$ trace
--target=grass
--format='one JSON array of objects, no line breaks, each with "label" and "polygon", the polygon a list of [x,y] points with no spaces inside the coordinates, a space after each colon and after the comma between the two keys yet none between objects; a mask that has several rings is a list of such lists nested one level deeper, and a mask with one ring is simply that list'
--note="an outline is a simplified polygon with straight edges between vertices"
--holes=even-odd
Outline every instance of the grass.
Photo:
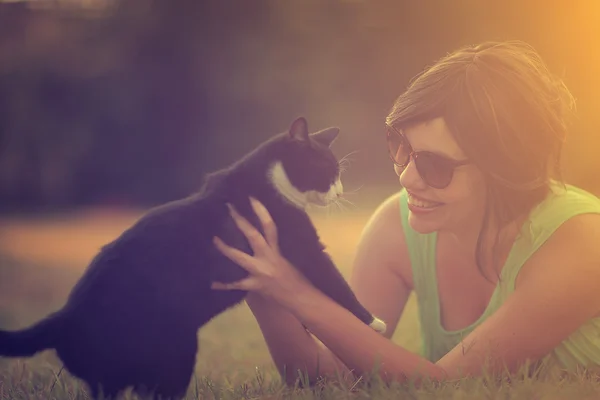
[{"label": "grass", "polygon": [[[200,349],[195,374],[188,391],[188,399],[392,399],[600,399],[600,383],[596,375],[580,372],[557,378],[535,379],[523,373],[501,379],[486,377],[439,384],[427,383],[416,389],[411,384],[383,385],[375,379],[364,379],[347,384],[320,383],[315,388],[287,387],[281,383],[258,327],[246,305],[243,304],[215,318],[199,332]],[[87,263],[100,246],[115,237],[138,217],[139,213],[135,211],[86,210],[68,215],[30,218],[6,218],[0,222],[0,327],[15,328],[25,326],[60,306]],[[0,359],[0,399],[84,399],[89,397],[83,384],[64,370],[52,351],[47,351],[29,359]],[[334,260],[347,277],[354,249],[371,209],[355,210],[330,214],[313,212],[315,223]],[[416,352],[419,345],[419,327],[415,300],[412,296],[392,341]],[[123,398],[130,399],[138,398],[128,393]]]}]

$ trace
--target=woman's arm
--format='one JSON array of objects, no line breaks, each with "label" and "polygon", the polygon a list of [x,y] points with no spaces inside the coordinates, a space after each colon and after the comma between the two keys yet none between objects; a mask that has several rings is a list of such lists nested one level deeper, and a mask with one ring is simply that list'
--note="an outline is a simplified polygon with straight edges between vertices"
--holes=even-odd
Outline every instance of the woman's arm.
[{"label": "woman's arm", "polygon": [[286,307],[326,346],[350,369],[359,375],[368,375],[375,371],[386,381],[403,381],[407,379],[417,379],[422,376],[438,379],[446,378],[446,373],[444,369],[405,349],[393,343],[390,339],[380,335],[364,324],[348,311],[340,306],[312,287],[307,285],[300,294],[292,301],[286,303]]},{"label": "woman's arm", "polygon": [[600,234],[600,215],[588,215],[575,217],[564,223],[525,265],[519,277],[515,291],[499,309],[437,363],[433,363],[396,345],[372,331],[351,314],[308,285],[303,285],[302,293],[292,298],[281,298],[283,302],[302,323],[351,369],[361,373],[370,373],[375,367],[384,380],[398,380],[428,378],[436,380],[482,374],[487,366],[489,372],[502,371],[505,367],[514,372],[527,361],[539,360],[588,320],[600,314],[600,250],[595,242]]},{"label": "woman's arm", "polygon": [[351,377],[350,371],[337,357],[309,333],[305,329],[296,317],[283,307],[270,299],[266,299],[258,294],[250,293],[246,299],[247,303],[258,323],[269,350],[271,356],[281,376],[287,384],[293,385],[301,374],[307,377],[310,382],[315,382],[321,377]]},{"label": "woman's arm", "polygon": [[264,228],[265,238],[246,220],[233,210],[232,216],[249,241],[255,256],[230,247],[216,238],[215,244],[220,251],[249,272],[249,277],[237,282],[216,285],[222,289],[236,289],[256,291],[285,307],[352,370],[362,373],[371,373],[376,367],[380,376],[386,380],[459,378],[470,375],[480,375],[488,367],[494,372],[505,367],[510,371],[520,368],[525,362],[540,359],[588,320],[600,315],[600,250],[596,242],[600,232],[600,215],[585,214],[574,217],[562,224],[525,264],[517,278],[515,291],[495,313],[480,325],[444,357],[435,364],[393,343],[361,322],[352,314],[317,290],[278,252],[276,227],[263,205],[253,199],[252,204]]},{"label": "woman's arm", "polygon": [[[361,235],[353,265],[350,285],[361,302],[368,310],[386,322],[388,326],[385,337],[391,338],[411,291],[406,272],[411,273],[402,232],[398,195],[394,195],[385,201],[375,212],[368,222]],[[326,347],[307,332],[297,318],[282,306],[251,291],[247,298],[247,303],[254,315],[262,332],[273,360],[282,376],[288,384],[293,384],[298,377],[298,369],[307,375],[312,382],[321,377],[353,377],[348,368]]]},{"label": "woman's arm", "polygon": [[383,337],[391,338],[395,331],[410,294],[413,289],[412,269],[403,231],[400,203],[400,192],[387,198],[375,211],[365,226],[358,244],[349,283],[357,297],[366,308],[386,323],[388,328]]}]

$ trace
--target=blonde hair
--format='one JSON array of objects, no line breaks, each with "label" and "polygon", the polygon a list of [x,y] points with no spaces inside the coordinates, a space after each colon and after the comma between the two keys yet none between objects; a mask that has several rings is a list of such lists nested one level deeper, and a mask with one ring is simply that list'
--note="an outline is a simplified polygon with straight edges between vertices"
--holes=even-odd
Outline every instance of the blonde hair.
[{"label": "blonde hair", "polygon": [[488,192],[485,217],[481,228],[477,252],[477,261],[481,268],[482,238],[491,216],[502,226],[526,214],[548,195],[552,181],[562,182],[561,169],[561,150],[567,134],[569,117],[574,109],[574,99],[562,80],[551,73],[533,47],[521,41],[487,42],[476,45],[463,47],[445,56],[411,80],[407,90],[397,98],[387,118],[387,123],[400,129],[438,117],[442,117],[456,141],[466,155],[483,174]]}]

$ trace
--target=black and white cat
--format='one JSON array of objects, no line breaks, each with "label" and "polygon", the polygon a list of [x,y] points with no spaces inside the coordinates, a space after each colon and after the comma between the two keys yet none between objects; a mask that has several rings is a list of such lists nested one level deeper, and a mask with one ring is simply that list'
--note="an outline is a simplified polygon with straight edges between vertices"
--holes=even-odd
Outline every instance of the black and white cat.
[{"label": "black and white cat", "polygon": [[329,147],[340,131],[336,127],[309,134],[305,118],[297,118],[287,131],[273,137],[230,167],[209,175],[200,191],[188,197],[152,209],[118,238],[101,249],[73,289],[64,307],[31,327],[18,331],[0,331],[0,355],[12,357],[30,356],[45,349],[54,349],[68,371],[88,384],[93,396],[115,397],[128,387],[141,394],[177,399],[185,395],[194,370],[198,345],[197,330],[212,318],[243,300],[247,292],[211,290],[213,281],[230,282],[243,278],[248,273],[215,250],[212,239],[215,234],[231,245],[251,254],[248,243],[229,215],[225,202],[230,203],[255,226],[261,228],[249,202],[249,196],[255,197],[266,206],[278,228],[280,252],[319,289],[378,331],[385,331],[385,324],[370,314],[359,302],[325,251],[304,207],[310,203],[325,206],[342,194],[339,164]]}]

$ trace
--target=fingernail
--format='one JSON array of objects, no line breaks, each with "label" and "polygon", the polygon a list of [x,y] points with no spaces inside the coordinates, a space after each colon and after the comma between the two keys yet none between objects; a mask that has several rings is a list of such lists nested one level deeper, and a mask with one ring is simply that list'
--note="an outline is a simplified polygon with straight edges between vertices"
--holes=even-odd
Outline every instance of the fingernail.
[{"label": "fingernail", "polygon": [[265,210],[261,203],[256,199],[254,197],[250,197],[250,201],[253,208],[256,213],[264,215],[265,214]]},{"label": "fingernail", "polygon": [[233,207],[230,203],[226,203],[226,205],[230,213],[234,213],[234,211]]},{"label": "fingernail", "polygon": [[252,207],[255,211],[258,209],[258,203],[257,205],[258,201],[253,197],[249,197],[250,202]]}]

